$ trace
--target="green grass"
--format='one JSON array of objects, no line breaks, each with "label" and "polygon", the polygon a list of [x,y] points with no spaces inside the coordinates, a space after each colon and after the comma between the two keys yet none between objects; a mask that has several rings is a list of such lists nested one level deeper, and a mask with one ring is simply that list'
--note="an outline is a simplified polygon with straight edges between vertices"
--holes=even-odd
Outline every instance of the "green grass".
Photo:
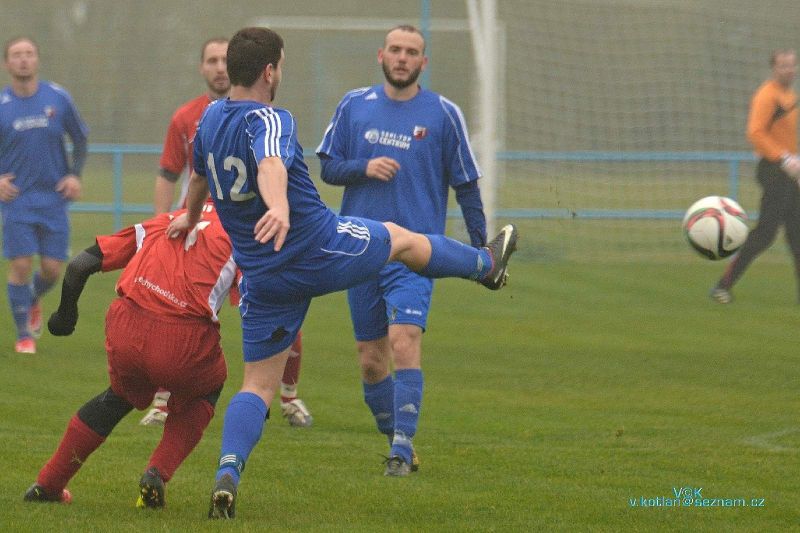
[{"label": "green grass", "polygon": [[[785,261],[756,262],[736,290],[735,304],[716,306],[705,295],[723,266],[688,255],[685,261],[665,264],[584,264],[537,261],[535,230],[523,234],[521,260],[514,263],[509,287],[495,294],[459,280],[439,281],[424,344],[425,395],[416,446],[423,462],[418,473],[406,479],[383,478],[380,454],[387,450],[363,403],[345,299],[342,293],[315,300],[304,328],[305,355],[300,388],[316,419],[311,429],[291,429],[278,415],[271,419],[243,474],[236,530],[329,531],[539,531],[699,530],[785,531],[796,526],[800,507],[800,441],[797,329],[799,311],[792,271]],[[238,317],[233,308],[223,312],[223,340],[231,374],[217,413],[199,446],[168,485],[167,508],[156,513],[134,509],[137,482],[160,432],[137,425],[139,413],[128,416],[69,484],[75,500],[71,506],[24,504],[21,497],[55,447],[70,416],[84,402],[107,387],[102,318],[112,295],[115,275],[95,275],[87,284],[76,334],[67,338],[42,337],[36,356],[13,354],[12,324],[7,310],[0,311],[0,328],[5,332],[0,347],[0,441],[5,466],[0,504],[0,530],[9,531],[217,531],[227,526],[205,520],[225,406],[241,381]],[[705,498],[764,498],[764,508],[631,508],[629,499],[671,497],[674,487],[702,487]],[[75,216],[74,249],[83,249],[98,226],[107,230],[107,217]],[[60,290],[44,299],[47,310],[54,309]]]}]

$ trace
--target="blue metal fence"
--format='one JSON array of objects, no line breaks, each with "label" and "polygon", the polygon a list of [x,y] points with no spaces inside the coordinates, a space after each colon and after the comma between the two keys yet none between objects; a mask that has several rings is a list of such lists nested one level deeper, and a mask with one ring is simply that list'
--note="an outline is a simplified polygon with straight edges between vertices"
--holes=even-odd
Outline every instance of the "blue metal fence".
[{"label": "blue metal fence", "polygon": [[[736,199],[739,193],[740,167],[742,163],[755,161],[755,156],[749,152],[617,152],[595,151],[504,151],[496,153],[498,161],[524,161],[533,162],[552,161],[575,162],[676,162],[728,163],[728,187],[727,196]],[[148,214],[152,212],[152,204],[125,203],[123,196],[124,155],[159,155],[162,149],[161,145],[139,144],[90,144],[89,153],[111,155],[113,170],[113,199],[111,203],[99,203],[77,202],[70,207],[73,212],[112,213],[116,230],[121,227],[123,214]],[[684,212],[669,210],[649,210],[627,209],[622,210],[586,209],[579,210],[553,209],[516,208],[496,210],[497,216],[504,218],[534,218],[667,219],[680,218]],[[460,216],[459,209],[453,209],[448,214],[454,217]],[[308,149],[304,155],[308,158],[316,156]]]}]

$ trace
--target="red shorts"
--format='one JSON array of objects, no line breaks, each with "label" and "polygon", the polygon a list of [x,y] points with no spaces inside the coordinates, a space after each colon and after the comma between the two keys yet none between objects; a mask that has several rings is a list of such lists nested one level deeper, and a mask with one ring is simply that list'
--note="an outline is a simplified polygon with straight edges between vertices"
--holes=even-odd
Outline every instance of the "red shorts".
[{"label": "red shorts", "polygon": [[186,319],[160,316],[139,307],[126,298],[117,298],[112,303],[106,316],[106,347],[111,385],[112,390],[140,410],[149,406],[156,391],[161,388],[171,392],[168,404],[171,411],[179,412],[188,404],[221,388],[227,376],[225,360],[221,349],[218,325],[202,319]]}]

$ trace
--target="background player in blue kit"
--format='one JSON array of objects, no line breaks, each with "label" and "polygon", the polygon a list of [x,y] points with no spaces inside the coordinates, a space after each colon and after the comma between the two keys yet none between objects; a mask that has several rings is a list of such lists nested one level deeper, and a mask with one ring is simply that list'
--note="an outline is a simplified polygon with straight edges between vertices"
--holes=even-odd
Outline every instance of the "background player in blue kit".
[{"label": "background player in blue kit", "polygon": [[516,246],[517,229],[508,224],[486,248],[476,249],[440,235],[413,233],[395,224],[351,217],[338,217],[322,203],[303,159],[293,116],[286,110],[270,107],[281,80],[284,53],[282,37],[267,28],[244,28],[229,41],[227,64],[232,87],[229,99],[210,103],[198,126],[194,148],[194,166],[187,199],[187,213],[173,220],[167,231],[174,238],[200,221],[203,202],[210,192],[223,226],[232,241],[235,261],[242,271],[240,312],[242,319],[244,366],[243,385],[227,406],[223,429],[221,452],[209,513],[210,518],[233,518],[237,488],[246,460],[260,438],[271,402],[278,389],[289,349],[300,328],[313,297],[348,288],[376,276],[387,261],[401,261],[413,270],[430,277],[460,277],[477,280],[491,289],[499,289],[505,284],[507,263]]},{"label": "background player in blue kit", "polygon": [[[0,202],[3,219],[3,254],[10,262],[8,273],[8,298],[17,331],[16,352],[36,353],[35,339],[41,332],[40,297],[54,285],[67,258],[69,237],[68,203],[78,198],[81,191],[80,174],[86,158],[88,129],[82,120],[69,94],[56,84],[38,79],[39,62],[38,45],[29,37],[16,37],[6,42],[4,50],[5,66],[11,77],[11,84],[0,92]],[[66,133],[73,144],[72,160],[68,162],[64,139]],[[41,269],[31,276],[33,269],[33,256],[39,254]]]},{"label": "background player in blue kit", "polygon": [[[340,214],[394,222],[415,232],[441,234],[445,231],[449,187],[453,187],[464,217],[472,245],[479,248],[486,243],[486,222],[477,181],[481,174],[469,144],[465,122],[459,107],[442,96],[419,86],[416,80],[427,64],[424,37],[418,29],[408,24],[390,29],[377,56],[385,77],[384,84],[349,91],[341,100],[317,150],[321,163],[323,180],[329,184],[345,186]],[[423,387],[421,364],[421,346],[432,294],[432,280],[417,274],[401,263],[389,263],[381,270],[381,275],[347,290],[362,375],[364,396],[380,431],[388,436],[391,447],[385,475],[404,476],[417,469],[418,461],[411,442],[417,430]]]}]

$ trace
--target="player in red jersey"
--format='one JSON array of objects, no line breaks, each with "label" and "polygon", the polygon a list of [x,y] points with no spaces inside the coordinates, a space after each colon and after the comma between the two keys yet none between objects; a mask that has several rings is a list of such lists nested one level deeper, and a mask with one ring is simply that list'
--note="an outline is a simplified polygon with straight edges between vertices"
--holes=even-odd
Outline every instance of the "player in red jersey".
[{"label": "player in red jersey", "polygon": [[[172,207],[177,181],[182,180],[181,192],[177,205],[183,208],[191,166],[191,158],[194,135],[203,112],[211,102],[227,96],[230,86],[226,65],[226,58],[228,42],[226,38],[219,37],[207,40],[202,46],[201,53],[200,73],[207,84],[207,92],[181,105],[172,116],[164,142],[159,174],[155,178],[154,203],[154,214],[168,212]],[[305,427],[312,425],[313,419],[303,400],[296,396],[302,357],[302,339],[298,336],[286,365],[281,387],[281,400],[282,414],[292,426]],[[170,392],[160,390],[154,395],[152,407],[140,421],[141,425],[162,425],[168,415],[167,404]]]},{"label": "player in red jersey", "polygon": [[231,290],[237,295],[238,270],[233,260],[230,241],[216,215],[213,204],[209,203],[204,209],[204,220],[182,239],[171,239],[164,233],[171,220],[184,211],[160,215],[112,235],[97,237],[96,244],[82,252],[69,263],[63,282],[60,306],[47,323],[52,335],[68,335],[73,332],[78,318],[78,299],[90,274],[124,268],[116,287],[117,296],[106,314],[106,342],[110,387],[83,405],[71,419],[56,451],[40,471],[36,482],[25,494],[25,501],[69,502],[72,496],[65,487],[93,451],[101,445],[119,421],[134,408],[145,409],[159,386],[171,391],[169,401],[170,415],[165,423],[162,438],[150,458],[140,482],[139,507],[163,507],[165,484],[199,441],[212,416],[227,373],[221,346],[217,313]]}]

